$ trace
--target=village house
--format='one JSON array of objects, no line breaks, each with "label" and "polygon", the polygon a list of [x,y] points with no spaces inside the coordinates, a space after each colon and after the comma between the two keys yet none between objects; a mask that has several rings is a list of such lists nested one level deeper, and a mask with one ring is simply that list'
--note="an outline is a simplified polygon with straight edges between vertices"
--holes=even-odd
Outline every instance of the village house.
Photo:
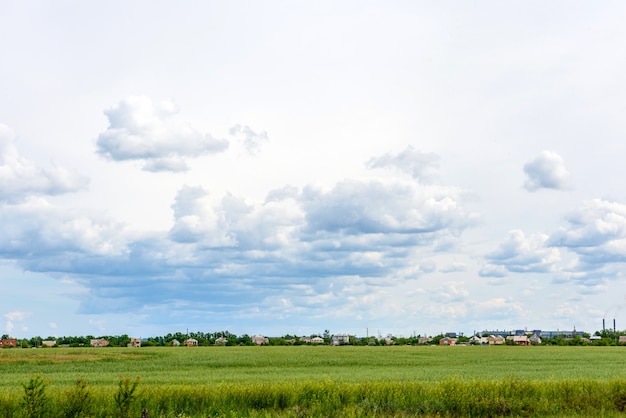
[{"label": "village house", "polygon": [[520,345],[524,346],[532,344],[527,335],[513,335],[511,336],[507,336],[506,339],[508,342],[512,342],[515,345]]},{"label": "village house", "polygon": [[258,346],[262,345],[266,345],[269,344],[269,339],[261,335],[255,335],[251,337],[251,341]]},{"label": "village house", "polygon": [[482,345],[486,345],[489,343],[488,338],[489,337],[480,337],[476,335],[475,335],[468,339],[470,344]]},{"label": "village house", "polygon": [[215,345],[224,345],[228,342],[227,338],[224,337],[220,337],[215,340]]},{"label": "village house", "polygon": [[139,338],[130,338],[130,342],[127,345],[127,347],[137,348],[141,347],[141,339]]},{"label": "village house", "polygon": [[456,345],[456,343],[458,339],[456,338],[448,337],[444,337],[439,340],[439,345],[443,345],[452,346]]},{"label": "village house", "polygon": [[43,341],[42,342],[42,346],[53,347],[57,345],[57,341],[55,340],[45,340]]},{"label": "village house", "polygon": [[542,341],[540,336],[536,334],[533,334],[530,338],[529,336],[529,340],[532,345],[541,345],[541,343]]},{"label": "village house", "polygon": [[387,345],[394,345],[395,343],[395,341],[390,337],[387,337],[379,339],[380,342],[384,342],[386,346]]},{"label": "village house", "polygon": [[311,344],[324,344],[325,342],[323,338],[318,336],[311,338],[310,341]]},{"label": "village house", "polygon": [[335,346],[349,344],[349,336],[346,334],[336,334],[332,336],[331,341],[331,345]]},{"label": "village house", "polygon": [[193,346],[198,346],[198,340],[191,338],[188,339],[184,341],[184,345],[188,347]]},{"label": "village house", "polygon": [[17,340],[14,338],[10,338],[6,339],[1,339],[0,342],[0,348],[11,347],[15,348],[16,346],[17,348]]},{"label": "village house", "polygon": [[430,344],[432,342],[432,338],[428,337],[419,337],[418,340],[418,344],[422,345],[425,344]]},{"label": "village house", "polygon": [[488,344],[491,345],[501,345],[505,344],[505,338],[500,335],[489,335],[488,340]]},{"label": "village house", "polygon": [[93,347],[105,347],[109,345],[109,341],[105,339],[94,339],[90,340],[90,346]]}]

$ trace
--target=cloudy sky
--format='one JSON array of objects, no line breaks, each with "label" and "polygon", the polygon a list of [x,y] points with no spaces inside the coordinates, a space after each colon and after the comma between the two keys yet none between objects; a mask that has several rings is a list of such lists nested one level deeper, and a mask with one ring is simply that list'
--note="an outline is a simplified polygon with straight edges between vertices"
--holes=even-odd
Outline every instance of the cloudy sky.
[{"label": "cloudy sky", "polygon": [[330,333],[413,335],[493,329],[599,330],[604,319],[626,329],[626,79],[626,5],[621,1],[594,3],[571,1],[478,2],[380,1],[165,2],[161,1],[53,1],[4,1],[0,18],[0,279],[0,331],[17,337],[124,334],[143,337],[178,331],[218,331],[268,335]]}]

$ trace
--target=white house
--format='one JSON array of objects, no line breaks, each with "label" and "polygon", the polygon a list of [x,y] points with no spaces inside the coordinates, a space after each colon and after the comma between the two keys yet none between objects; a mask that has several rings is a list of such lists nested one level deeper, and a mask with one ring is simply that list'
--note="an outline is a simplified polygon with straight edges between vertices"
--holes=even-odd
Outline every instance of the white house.
[{"label": "white house", "polygon": [[349,336],[346,334],[336,334],[332,336],[331,341],[331,345],[338,346],[338,345],[349,344]]},{"label": "white house", "polygon": [[269,344],[269,339],[261,335],[255,335],[251,337],[252,342],[255,344],[261,346],[259,345]]},{"label": "white house", "polygon": [[310,343],[315,344],[323,344],[325,342],[324,339],[318,336],[310,339]]}]

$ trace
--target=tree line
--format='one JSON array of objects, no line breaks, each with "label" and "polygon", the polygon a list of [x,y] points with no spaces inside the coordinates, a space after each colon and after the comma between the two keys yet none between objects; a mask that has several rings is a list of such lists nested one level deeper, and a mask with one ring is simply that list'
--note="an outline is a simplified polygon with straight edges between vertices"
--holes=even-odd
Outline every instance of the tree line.
[{"label": "tree line", "polygon": [[[155,336],[141,339],[141,346],[170,346],[178,343],[182,344],[189,339],[196,339],[199,346],[219,345],[232,346],[251,346],[256,344],[249,334],[237,335],[228,331],[207,332],[197,331],[185,333],[179,332],[171,333],[161,336]],[[106,339],[111,347],[127,347],[131,342],[131,337],[125,333],[121,335],[109,335],[63,336],[59,337],[51,336],[44,338],[37,336],[30,338],[17,339],[17,346],[22,348],[45,347],[44,341],[55,341],[57,346],[79,347],[90,346],[91,340],[98,339]],[[589,340],[590,334],[578,335],[570,338],[560,335],[547,339],[542,339],[542,345],[625,345],[626,343],[619,343],[619,336],[626,336],[626,331],[603,330],[593,333],[598,339]],[[424,344],[420,335],[401,337],[389,335],[384,338],[372,336],[360,337],[350,335],[348,343],[342,342],[341,344],[362,346],[369,345],[413,345]],[[333,336],[326,329],[323,333],[302,337],[290,334],[286,334],[280,337],[269,337],[267,345],[303,345],[310,344],[309,340],[315,337],[323,339],[323,344],[330,344]],[[428,344],[437,345],[446,335],[440,334],[429,338]],[[457,343],[469,343],[470,339],[460,334],[457,338]],[[0,339],[4,340],[12,338],[7,334],[3,334]]]}]

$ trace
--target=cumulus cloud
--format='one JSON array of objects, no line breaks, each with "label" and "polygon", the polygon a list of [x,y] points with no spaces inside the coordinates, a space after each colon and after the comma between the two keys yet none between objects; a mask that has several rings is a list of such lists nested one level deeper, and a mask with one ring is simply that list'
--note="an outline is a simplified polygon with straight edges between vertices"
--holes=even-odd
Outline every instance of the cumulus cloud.
[{"label": "cumulus cloud", "polygon": [[[81,299],[81,313],[102,310],[123,312],[138,304],[149,309],[164,309],[169,306],[189,314],[223,311],[258,317],[260,308],[273,312],[272,304],[280,302],[283,309],[295,312],[305,306],[312,312],[322,313],[349,294],[351,310],[375,301],[366,299],[372,292],[435,272],[438,267],[430,257],[441,242],[457,239],[462,231],[473,224],[473,216],[464,209],[463,193],[456,188],[421,184],[410,179],[389,179],[384,181],[344,180],[327,189],[305,186],[301,188],[289,186],[270,191],[263,201],[249,201],[242,197],[227,193],[217,196],[200,186],[187,185],[180,188],[172,201],[172,226],[166,231],[130,234],[126,226],[95,213],[56,207],[42,199],[29,199],[18,205],[0,206],[0,224],[8,226],[0,237],[0,257],[14,260],[27,270],[59,273],[79,283],[86,291],[74,296]],[[148,165],[160,161],[145,154],[130,154]],[[463,296],[463,291],[449,287],[446,291],[455,298]],[[114,118],[112,126],[123,124]]]},{"label": "cumulus cloud", "polygon": [[601,199],[594,199],[585,202],[577,209],[568,214],[565,219],[569,225],[562,228],[550,237],[550,245],[561,246],[575,249],[579,252],[584,252],[586,248],[605,248],[609,247],[620,252],[621,243],[626,237],[626,205]]},{"label": "cumulus cloud", "polygon": [[626,204],[599,199],[594,199],[583,203],[580,207],[570,213],[565,219],[567,224],[551,235],[548,242],[552,246],[561,247],[574,254],[576,262],[568,266],[560,276],[560,280],[574,280],[585,286],[602,286],[607,279],[623,277],[623,267],[626,262]]},{"label": "cumulus cloud", "polygon": [[[14,220],[18,213],[26,213],[31,229],[25,229],[23,224],[10,232],[0,243],[5,252],[4,256],[20,260],[20,264],[32,270],[59,271],[77,278],[88,291],[83,297],[83,312],[92,312],[98,305],[121,312],[141,300],[142,305],[176,304],[177,309],[215,309],[245,312],[247,307],[280,295],[316,310],[327,305],[318,303],[326,296],[336,298],[346,285],[354,290],[385,286],[394,280],[408,280],[400,273],[419,264],[419,275],[435,271],[436,265],[427,261],[415,263],[415,252],[433,245],[437,238],[458,235],[470,222],[455,189],[425,188],[413,182],[391,184],[388,192],[379,182],[340,183],[330,190],[285,188],[275,192],[264,202],[248,202],[234,195],[212,196],[203,187],[185,186],[180,189],[172,204],[174,223],[167,235],[158,235],[132,240],[121,232],[123,227],[89,219],[43,207],[0,212],[5,218]],[[359,208],[381,201],[389,202],[374,210]],[[42,225],[42,217],[54,218],[56,227]],[[332,220],[325,208],[331,208],[338,219]],[[297,296],[305,285],[309,296]],[[355,293],[354,305],[363,298]],[[340,205],[354,199],[355,205]],[[30,257],[29,246],[37,261]],[[76,219],[75,229],[69,219]]]},{"label": "cumulus cloud", "polygon": [[114,161],[135,160],[144,162],[144,169],[151,171],[184,171],[188,168],[182,159],[186,158],[193,158],[209,154],[223,152],[228,146],[228,141],[215,139],[209,133],[202,133],[177,117],[178,110],[173,103],[166,101],[155,103],[150,98],[142,96],[133,96],[121,101],[116,105],[104,112],[109,121],[109,127],[97,137],[97,152],[101,155]]},{"label": "cumulus cloud", "polygon": [[431,299],[441,303],[459,303],[464,302],[469,295],[469,292],[463,288],[463,282],[447,282],[442,284],[439,288],[433,289],[431,295]]},{"label": "cumulus cloud", "polygon": [[174,210],[175,222],[169,233],[170,238],[175,242],[184,243],[193,243],[202,242],[204,246],[215,247],[234,246],[236,242],[235,238],[229,235],[226,222],[226,214],[221,208],[216,210],[208,199],[209,195],[207,191],[200,187],[193,187],[185,186],[178,193],[176,197],[175,202],[172,206]]},{"label": "cumulus cloud", "polygon": [[248,153],[253,155],[258,153],[263,143],[270,141],[267,134],[265,131],[258,133],[252,130],[249,126],[238,124],[230,128],[229,133],[233,136],[241,140],[244,146]]},{"label": "cumulus cloud", "polygon": [[400,171],[408,174],[423,184],[431,184],[436,177],[438,168],[439,156],[433,153],[423,153],[410,146],[397,155],[386,154],[382,156],[370,159],[366,165],[370,168],[394,168]]},{"label": "cumulus cloud", "polygon": [[507,270],[503,265],[485,264],[479,271],[479,276],[483,277],[498,278],[502,278],[508,276]]},{"label": "cumulus cloud", "polygon": [[548,236],[544,234],[535,234],[527,237],[522,230],[511,230],[509,234],[508,238],[494,251],[486,255],[486,258],[489,263],[480,273],[484,276],[497,277],[497,273],[502,271],[499,267],[504,269],[509,272],[547,272],[555,270],[555,264],[561,260],[559,249],[546,246]]},{"label": "cumulus cloud", "polygon": [[33,198],[18,204],[0,206],[0,223],[3,227],[3,232],[0,236],[0,256],[18,261],[32,270],[61,269],[66,268],[73,258],[118,255],[127,250],[123,236],[123,227],[114,221],[92,214],[81,213],[80,211],[56,207],[41,199]]},{"label": "cumulus cloud", "polygon": [[544,188],[562,190],[567,188],[570,175],[561,156],[554,152],[550,151],[543,151],[524,165],[524,171],[527,177],[524,186],[528,191],[535,191]]},{"label": "cumulus cloud", "polygon": [[15,329],[16,323],[22,323],[22,330],[26,330],[26,326],[23,323],[30,314],[29,312],[17,311],[12,311],[3,315],[7,320],[5,324],[5,328],[7,332],[11,333]]},{"label": "cumulus cloud", "polygon": [[599,199],[594,199],[585,202],[565,217],[566,224],[550,235],[544,234],[525,235],[523,231],[517,230],[510,231],[508,238],[494,251],[485,256],[486,263],[478,274],[484,277],[504,277],[511,273],[550,273],[554,283],[578,284],[580,293],[595,293],[605,288],[608,280],[622,279],[626,277],[624,270],[626,263],[626,204]]},{"label": "cumulus cloud", "polygon": [[401,182],[385,183],[377,181],[368,182],[354,181],[343,181],[338,183],[328,192],[309,187],[304,190],[302,202],[306,212],[308,225],[311,231],[341,232],[343,234],[404,234],[422,238],[431,236],[439,231],[460,231],[470,223],[469,217],[460,204],[458,191],[452,188],[434,187],[424,187],[411,182]]},{"label": "cumulus cloud", "polygon": [[0,123],[0,201],[18,201],[28,196],[37,195],[56,195],[78,191],[86,187],[89,182],[88,178],[55,163],[50,167],[39,167],[20,155],[15,144],[15,133],[7,126]]},{"label": "cumulus cloud", "polygon": [[439,271],[443,273],[447,273],[462,272],[467,271],[467,266],[465,263],[457,262],[453,262],[449,264],[440,268]]}]

